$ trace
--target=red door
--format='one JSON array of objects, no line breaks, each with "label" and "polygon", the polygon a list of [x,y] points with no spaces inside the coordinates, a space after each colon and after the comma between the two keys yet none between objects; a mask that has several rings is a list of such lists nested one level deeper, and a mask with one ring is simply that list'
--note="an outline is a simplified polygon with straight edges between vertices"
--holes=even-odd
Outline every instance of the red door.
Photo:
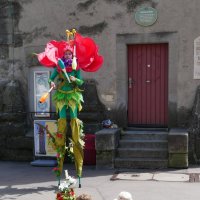
[{"label": "red door", "polygon": [[168,44],[162,43],[164,44],[144,44],[128,45],[128,124],[131,125],[147,126],[152,127],[152,126],[159,127],[167,127],[168,121]]}]

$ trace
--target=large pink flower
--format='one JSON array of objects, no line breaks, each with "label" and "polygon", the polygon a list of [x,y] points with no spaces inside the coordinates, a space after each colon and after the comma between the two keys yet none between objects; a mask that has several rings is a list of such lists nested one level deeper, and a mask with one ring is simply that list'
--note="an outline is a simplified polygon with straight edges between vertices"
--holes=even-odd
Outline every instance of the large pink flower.
[{"label": "large pink flower", "polygon": [[[102,66],[103,62],[103,58],[102,56],[98,54],[98,47],[93,39],[88,37],[83,37],[78,33],[76,33],[75,40],[70,42],[64,41],[59,41],[53,40],[47,43],[46,47],[44,52],[37,54],[38,59],[41,64],[47,67],[53,67],[58,66],[58,59],[60,59],[63,57],[64,53],[67,49],[71,49],[71,52],[73,49],[75,44],[76,46],[76,56],[78,60],[78,64],[77,68],[87,72],[94,72],[96,71]],[[60,70],[59,66],[58,69]]]}]

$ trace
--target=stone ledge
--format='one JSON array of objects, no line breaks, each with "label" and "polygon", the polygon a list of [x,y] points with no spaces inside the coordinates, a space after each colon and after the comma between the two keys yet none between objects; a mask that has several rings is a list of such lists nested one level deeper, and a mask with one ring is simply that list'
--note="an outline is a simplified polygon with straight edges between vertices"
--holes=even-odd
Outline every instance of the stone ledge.
[{"label": "stone ledge", "polygon": [[100,150],[100,151],[111,150],[115,150],[118,145],[118,143],[120,135],[120,130],[122,129],[116,128],[106,128],[108,129],[103,129],[95,133],[96,137],[95,142],[95,146],[97,151]]},{"label": "stone ledge", "polygon": [[186,130],[184,129],[180,129],[176,128],[178,129],[171,129],[168,136],[168,145],[169,161],[168,163],[169,167],[176,168],[188,168],[188,134]]},{"label": "stone ledge", "polygon": [[176,168],[188,168],[188,153],[170,153],[169,156],[169,167]]},{"label": "stone ledge", "polygon": [[188,134],[186,130],[184,129],[171,129],[168,135],[168,152],[171,153],[188,153]]},{"label": "stone ledge", "polygon": [[113,169],[114,167],[115,151],[113,150],[109,150],[105,151],[97,151],[96,154],[96,169]]},{"label": "stone ledge", "polygon": [[96,169],[113,169],[114,167],[114,161],[116,153],[116,149],[118,145],[120,136],[121,129],[117,128],[110,128],[106,129],[103,129],[95,133],[96,138],[95,139],[96,157]]}]

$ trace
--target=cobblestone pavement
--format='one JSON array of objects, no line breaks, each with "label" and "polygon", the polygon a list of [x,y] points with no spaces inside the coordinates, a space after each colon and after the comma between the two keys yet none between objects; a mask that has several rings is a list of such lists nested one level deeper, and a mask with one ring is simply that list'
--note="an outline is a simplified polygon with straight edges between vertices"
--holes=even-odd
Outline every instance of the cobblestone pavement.
[{"label": "cobblestone pavement", "polygon": [[[200,183],[198,179],[200,172],[200,166],[194,166],[187,169],[177,170],[162,170],[158,171],[142,170],[126,171],[128,170],[118,171],[117,175],[115,170],[96,170],[94,166],[84,166],[82,182],[82,188],[75,188],[76,194],[87,193],[91,194],[94,200],[112,200],[117,197],[118,193],[123,190],[131,192],[134,200],[200,200]],[[33,167],[27,162],[8,162],[0,161],[0,200],[55,200],[55,192],[57,189],[57,181],[52,171],[52,167]],[[75,176],[75,172],[74,165],[70,164],[70,165],[65,164],[64,168],[68,170],[70,176]],[[192,181],[191,175],[195,175],[196,181]],[[114,177],[116,177],[112,180],[109,180]]]}]

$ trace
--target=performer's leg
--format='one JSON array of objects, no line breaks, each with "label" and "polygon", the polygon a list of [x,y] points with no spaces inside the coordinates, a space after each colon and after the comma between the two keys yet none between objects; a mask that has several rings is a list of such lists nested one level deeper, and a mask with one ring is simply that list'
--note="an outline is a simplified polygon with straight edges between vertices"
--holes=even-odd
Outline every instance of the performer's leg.
[{"label": "performer's leg", "polygon": [[57,156],[58,168],[57,177],[60,185],[60,178],[62,173],[64,160],[65,156],[65,151],[66,133],[67,128],[66,113],[66,106],[64,106],[62,110],[59,112],[58,127],[56,137],[56,146]]},{"label": "performer's leg", "polygon": [[81,187],[81,184],[80,179],[82,175],[83,157],[83,150],[82,137],[81,139],[80,135],[82,132],[82,122],[77,117],[77,107],[73,112],[70,107],[70,117],[71,119],[70,124],[72,132],[72,138],[74,145],[73,143],[73,148],[75,163],[76,170],[79,181],[79,187]]}]

